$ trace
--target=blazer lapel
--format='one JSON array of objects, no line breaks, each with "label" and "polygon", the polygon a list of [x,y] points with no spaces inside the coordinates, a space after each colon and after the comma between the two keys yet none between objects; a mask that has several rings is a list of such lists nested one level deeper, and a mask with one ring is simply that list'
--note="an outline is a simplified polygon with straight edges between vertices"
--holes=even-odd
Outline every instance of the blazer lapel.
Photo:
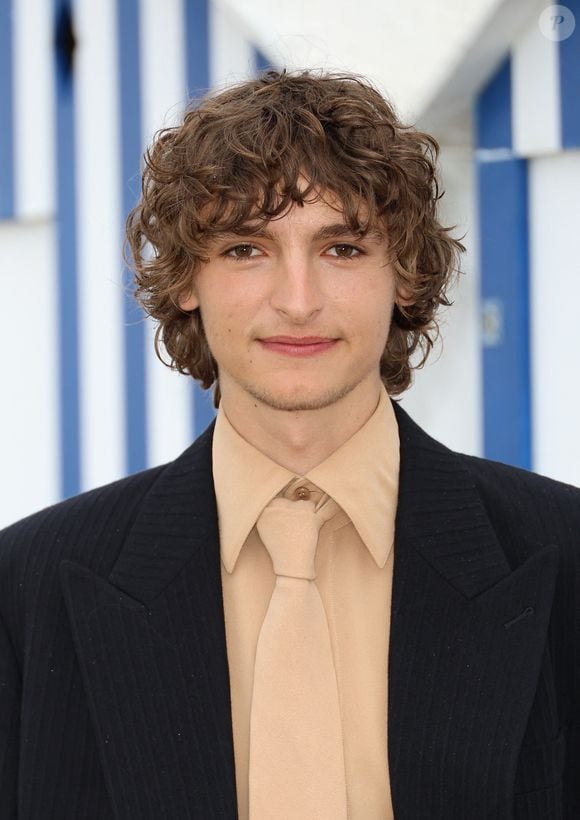
[{"label": "blazer lapel", "polygon": [[[516,570],[511,569],[461,457],[431,439],[395,404],[401,443],[401,473],[396,528],[389,666],[389,765],[396,820],[494,816],[494,820],[511,817],[511,795],[519,748],[533,699],[549,617],[556,566],[556,547],[545,546]],[[229,680],[221,583],[218,522],[211,463],[212,423],[194,444],[164,470],[146,498],[116,563],[107,580],[70,560],[61,563],[61,582],[111,798],[117,818],[202,817],[236,818],[237,813]]]},{"label": "blazer lapel", "polygon": [[73,562],[61,562],[61,581],[111,800],[117,818],[140,818],[237,817],[229,679],[221,586],[218,519],[210,464],[214,421],[189,449],[167,467],[143,501],[139,515],[107,580]]},{"label": "blazer lapel", "polygon": [[399,820],[432,820],[474,817],[512,818],[513,814],[513,791],[518,754],[535,692],[550,614],[556,570],[557,547],[540,544],[534,556],[512,571],[487,515],[481,497],[460,457],[429,437],[395,404],[401,443],[401,467],[395,543],[389,669],[389,763],[395,817]]}]

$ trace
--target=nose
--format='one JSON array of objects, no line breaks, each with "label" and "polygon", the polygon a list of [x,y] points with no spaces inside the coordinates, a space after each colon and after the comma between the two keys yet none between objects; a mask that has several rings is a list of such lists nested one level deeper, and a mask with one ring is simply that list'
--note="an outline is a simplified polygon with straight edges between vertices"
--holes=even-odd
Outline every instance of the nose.
[{"label": "nose", "polygon": [[316,267],[313,261],[305,254],[294,253],[280,259],[275,272],[271,298],[271,304],[274,309],[284,314],[296,322],[307,322],[311,317],[322,309],[324,302],[324,296]]}]

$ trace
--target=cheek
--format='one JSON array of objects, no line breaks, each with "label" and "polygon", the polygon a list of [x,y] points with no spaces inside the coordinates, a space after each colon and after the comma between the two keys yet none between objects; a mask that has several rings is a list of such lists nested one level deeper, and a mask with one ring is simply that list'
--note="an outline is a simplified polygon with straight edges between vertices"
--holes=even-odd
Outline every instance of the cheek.
[{"label": "cheek", "polygon": [[248,325],[243,311],[238,303],[227,304],[227,297],[223,296],[217,302],[212,304],[211,308],[204,313],[204,325],[207,337],[211,346],[217,349],[224,348],[235,344],[239,345],[239,336]]},{"label": "cheek", "polygon": [[389,335],[392,318],[393,306],[394,302],[390,295],[380,294],[377,293],[375,299],[367,303],[365,315],[360,317],[359,323],[367,343],[368,347],[379,348],[382,350],[386,344]]},{"label": "cheek", "polygon": [[369,290],[364,300],[353,298],[350,304],[350,310],[353,316],[356,316],[359,323],[366,322],[370,329],[379,329],[388,324],[393,309],[394,299],[394,293],[390,287],[388,291],[383,289]]}]

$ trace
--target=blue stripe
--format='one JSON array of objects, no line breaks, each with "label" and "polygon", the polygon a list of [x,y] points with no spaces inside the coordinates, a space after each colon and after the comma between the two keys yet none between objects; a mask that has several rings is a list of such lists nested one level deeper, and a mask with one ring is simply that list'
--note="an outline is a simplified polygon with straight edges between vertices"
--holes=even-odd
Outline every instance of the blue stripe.
[{"label": "blue stripe", "polygon": [[260,49],[255,47],[254,50],[254,62],[257,75],[269,68],[273,68],[272,63],[263,53]]},{"label": "blue stripe", "polygon": [[11,0],[0,0],[0,219],[10,219],[14,217],[14,140],[13,107],[14,100],[13,85],[13,23],[12,4]]},{"label": "blue stripe", "polygon": [[[480,269],[483,324],[483,404],[485,457],[530,469],[532,464],[531,439],[531,394],[530,361],[528,226],[528,168],[526,159],[509,158],[512,141],[511,116],[511,59],[507,58],[480,94],[475,106],[477,143],[479,149],[486,149],[491,152],[486,156],[479,154],[477,165]],[[494,149],[503,149],[503,157],[494,158]]]},{"label": "blue stripe", "polygon": [[565,6],[575,15],[576,27],[572,35],[558,43],[559,49],[560,98],[562,148],[576,148],[580,146],[580,0],[567,0]]},{"label": "blue stripe", "polygon": [[[140,21],[138,0],[117,0],[117,28],[119,63],[122,192],[121,196],[122,210],[125,217],[138,200],[140,192],[140,163],[142,152],[141,117],[140,46],[139,41]],[[123,273],[123,279],[127,286],[124,298],[125,409],[126,472],[131,473],[144,469],[148,466],[147,440],[145,342],[145,314],[134,299],[131,273],[126,268]]]},{"label": "blue stripe", "polygon": [[74,73],[70,47],[70,39],[72,15],[71,3],[64,0],[54,0],[55,49],[54,56],[56,95],[57,236],[58,262],[59,356],[59,417],[61,456],[60,475],[61,497],[67,498],[80,492],[80,430],[78,361],[77,262],[76,182]]},{"label": "blue stripe", "polygon": [[184,28],[186,41],[185,46],[187,83],[188,93],[194,97],[204,94],[209,88],[209,17],[208,0],[186,0],[185,9],[185,24]]},{"label": "blue stripe", "polygon": [[484,333],[483,363],[484,439],[486,457],[529,469],[532,465],[531,442],[531,395],[530,360],[528,227],[527,208],[528,196],[527,159],[514,159],[501,162],[481,162],[478,167],[481,291],[484,315],[487,319],[487,329]]},{"label": "blue stripe", "polygon": [[511,58],[507,57],[480,94],[476,101],[475,111],[476,121],[475,125],[477,146],[486,149],[512,147],[512,136],[511,113],[512,106],[511,93]]},{"label": "blue stripe", "polygon": [[[195,99],[204,94],[209,88],[209,31],[208,0],[186,0],[185,11],[185,46],[187,81],[188,94]],[[209,425],[216,415],[212,400],[212,389],[202,390],[197,383],[193,382],[192,389],[193,393],[192,410],[192,435],[194,439]]]}]

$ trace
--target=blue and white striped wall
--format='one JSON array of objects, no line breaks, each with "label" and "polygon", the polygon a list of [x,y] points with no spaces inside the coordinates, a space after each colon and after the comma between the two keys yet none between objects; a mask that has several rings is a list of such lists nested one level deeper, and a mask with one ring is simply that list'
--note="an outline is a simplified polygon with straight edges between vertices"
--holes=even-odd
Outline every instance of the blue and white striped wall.
[{"label": "blue and white striped wall", "polygon": [[130,273],[123,268],[121,252],[125,216],[140,196],[140,156],[157,129],[177,121],[189,96],[198,96],[208,88],[250,76],[267,62],[230,11],[207,0],[117,0],[0,0],[0,276],[4,305],[0,419],[0,526],[47,504],[177,456],[215,416],[210,393],[200,390],[193,381],[162,366],[153,352],[154,322],[146,320],[130,294]]},{"label": "blue and white striped wall", "polygon": [[[249,76],[268,63],[228,5],[216,0],[54,0],[0,0],[0,278],[3,312],[0,370],[0,526],[61,498],[175,457],[207,426],[214,414],[209,395],[158,362],[153,352],[153,323],[142,316],[128,292],[129,279],[121,260],[124,217],[139,195],[141,153],[156,130],[178,118],[189,95]],[[545,39],[533,18],[476,100],[476,163],[479,251],[484,315],[483,414],[452,392],[458,375],[472,367],[477,349],[470,336],[478,308],[470,298],[452,308],[457,319],[432,389],[420,394],[429,379],[426,370],[411,395],[433,405],[466,439],[482,417],[482,454],[580,484],[580,437],[575,433],[579,403],[577,306],[580,302],[580,267],[576,245],[580,204],[580,0],[567,3],[577,17],[577,33],[560,43]],[[458,173],[451,186],[463,213],[470,192]],[[459,435],[445,443],[464,449]],[[447,225],[460,220],[447,213]]]},{"label": "blue and white striped wall", "polygon": [[578,22],[573,35],[559,42],[543,36],[535,15],[493,77],[489,79],[475,102],[476,161],[479,221],[479,258],[483,323],[484,455],[521,466],[580,485],[580,435],[576,432],[580,399],[580,337],[576,331],[580,289],[580,263],[577,249],[578,219],[580,205],[580,0],[566,3]]}]

